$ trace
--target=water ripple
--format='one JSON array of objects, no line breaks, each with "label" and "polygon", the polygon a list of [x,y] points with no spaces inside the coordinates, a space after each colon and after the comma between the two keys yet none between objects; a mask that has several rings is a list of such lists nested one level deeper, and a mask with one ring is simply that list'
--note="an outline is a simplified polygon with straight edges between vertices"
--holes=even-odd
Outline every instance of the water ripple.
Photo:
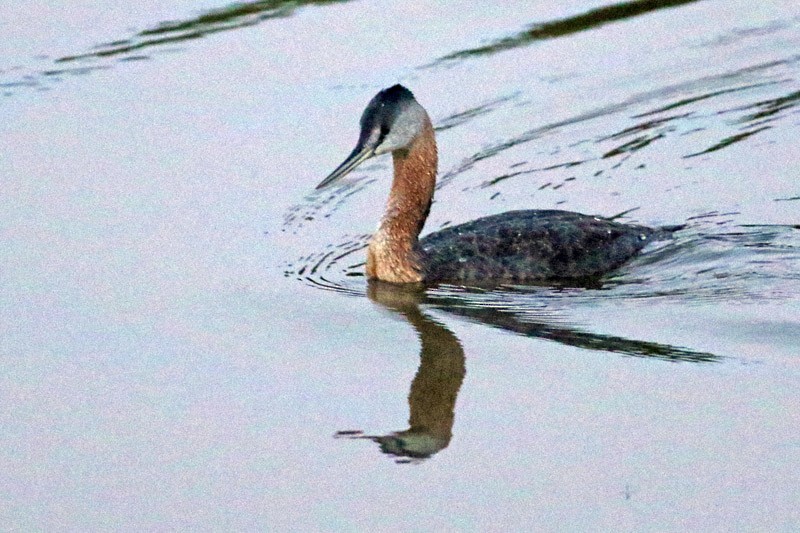
[{"label": "water ripple", "polygon": [[450,61],[495,54],[504,51],[526,46],[538,41],[563,37],[596,28],[607,24],[624,20],[667,8],[671,8],[700,1],[698,0],[634,0],[636,1],[622,2],[590,10],[575,16],[531,25],[525,30],[517,34],[499,39],[487,45],[454,52],[438,59],[429,66],[433,66]]},{"label": "water ripple", "polygon": [[298,9],[309,6],[320,6],[345,2],[349,0],[261,0],[257,1],[234,3],[225,7],[208,11],[187,19],[160,23],[125,37],[94,46],[91,50],[62,56],[51,60],[44,58],[51,65],[42,69],[20,66],[10,70],[14,77],[9,81],[0,81],[0,88],[5,89],[5,96],[11,96],[14,89],[29,87],[38,88],[47,87],[49,82],[65,75],[82,75],[112,67],[111,60],[122,62],[148,60],[156,51],[166,52],[174,45],[203,38],[216,33],[235,30],[256,25],[264,21],[289,17]]}]

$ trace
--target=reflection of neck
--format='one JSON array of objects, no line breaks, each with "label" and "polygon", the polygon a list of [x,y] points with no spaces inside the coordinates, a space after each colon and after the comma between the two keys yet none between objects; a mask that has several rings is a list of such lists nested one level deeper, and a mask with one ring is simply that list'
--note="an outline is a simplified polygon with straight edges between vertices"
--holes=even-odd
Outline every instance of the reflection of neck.
[{"label": "reflection of neck", "polygon": [[434,191],[438,159],[434,132],[430,120],[426,117],[422,132],[415,139],[409,148],[393,152],[394,177],[385,212],[378,230],[371,240],[368,252],[366,269],[368,277],[396,283],[411,282],[418,282],[422,280],[421,269],[415,251],[418,236],[423,227],[429,211]]},{"label": "reflection of neck", "polygon": [[442,441],[441,448],[446,447],[451,438],[456,398],[465,375],[465,358],[463,350],[458,340],[449,330],[420,314],[418,320],[406,315],[419,333],[422,345],[420,354],[421,364],[412,383],[408,399],[410,410],[410,431],[428,433]]},{"label": "reflection of neck", "polygon": [[[411,386],[408,398],[410,410],[409,429],[392,435],[396,437],[401,437],[405,447],[400,455],[429,456],[447,446],[451,438],[457,394],[465,376],[465,356],[459,340],[447,328],[423,314],[418,307],[425,294],[405,286],[372,281],[369,285],[368,297],[389,309],[401,315],[413,326],[421,341],[420,365]],[[412,441],[425,448],[413,449]]]}]

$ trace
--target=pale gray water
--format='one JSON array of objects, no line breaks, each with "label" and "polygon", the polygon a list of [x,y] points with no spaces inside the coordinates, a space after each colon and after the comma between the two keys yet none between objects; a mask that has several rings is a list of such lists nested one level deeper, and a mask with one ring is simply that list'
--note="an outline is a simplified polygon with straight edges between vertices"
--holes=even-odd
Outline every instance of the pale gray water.
[{"label": "pale gray water", "polygon": [[[795,531],[800,529],[800,409],[796,395],[800,382],[800,186],[797,139],[800,122],[800,11],[793,1],[706,0],[691,2],[516,2],[489,9],[483,3],[453,2],[437,7],[405,2],[261,2],[232,5],[205,2],[77,2],[67,10],[14,1],[0,5],[0,184],[0,478],[0,527],[5,530],[192,529],[523,529],[547,531]],[[363,166],[345,186],[316,193],[312,189],[352,149],[362,108],[378,89],[398,82],[408,85],[431,114],[439,135],[440,185],[426,231],[513,208],[560,208],[612,216],[643,224],[689,224],[672,243],[650,250],[598,289],[508,287],[478,292],[443,286],[416,297],[364,283],[362,246],[378,221],[392,169],[387,157]],[[381,448],[399,453],[404,444],[384,436],[409,428],[409,410],[416,430],[403,438],[426,458],[381,454]]]}]

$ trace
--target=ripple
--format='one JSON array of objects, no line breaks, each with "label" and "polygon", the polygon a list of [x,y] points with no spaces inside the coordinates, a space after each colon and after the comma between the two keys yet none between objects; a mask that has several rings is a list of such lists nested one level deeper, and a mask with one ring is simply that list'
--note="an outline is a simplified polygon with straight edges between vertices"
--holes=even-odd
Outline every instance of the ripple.
[{"label": "ripple", "polygon": [[[282,231],[295,234],[309,222],[312,222],[319,218],[328,218],[340,208],[345,205],[350,197],[358,194],[377,179],[371,178],[352,179],[348,177],[348,180],[335,187],[331,187],[322,192],[314,192],[306,196],[303,202],[296,204],[288,209],[283,217]],[[366,171],[375,166],[373,165],[364,167]]]},{"label": "ripple", "polygon": [[[203,38],[213,34],[254,26],[265,21],[292,16],[297,10],[306,6],[318,6],[343,2],[348,0],[261,0],[235,3],[228,6],[203,12],[199,15],[180,20],[159,23],[131,35],[93,46],[90,50],[62,56],[52,60],[46,57],[35,57],[37,61],[46,60],[49,66],[41,69],[35,66],[17,67],[16,78],[7,81],[0,78],[0,88],[6,89],[4,95],[11,96],[16,88],[40,88],[64,75],[81,75],[112,68],[113,62],[123,63],[149,60],[153,54],[173,51],[175,45]],[[80,66],[70,67],[72,63]],[[7,71],[0,71],[4,75]]]},{"label": "ripple", "polygon": [[[487,288],[444,285],[428,289],[429,296],[459,299],[468,293],[470,306],[501,308],[507,304],[496,299],[498,293],[507,296],[525,294],[535,298],[526,300],[525,312],[537,316],[539,310],[551,317],[554,310],[592,301],[615,299],[635,300],[660,299],[687,304],[714,301],[752,302],[800,296],[800,230],[791,226],[777,225],[735,226],[730,223],[730,213],[707,213],[693,218],[692,226],[677,232],[675,240],[652,244],[637,258],[601,283],[592,286],[547,283],[539,285],[500,285],[487,292]],[[365,293],[364,254],[370,235],[350,236],[340,243],[302,257],[286,265],[284,275],[318,288],[361,294]],[[480,295],[492,293],[491,303]]]},{"label": "ripple", "polygon": [[678,7],[682,5],[696,2],[699,0],[635,0],[637,1],[622,2],[590,10],[575,16],[531,25],[525,30],[514,35],[502,38],[486,45],[451,53],[437,60],[429,66],[433,66],[456,60],[489,55],[529,45],[542,40],[558,38],[593,29],[607,24],[650,13],[661,9]]},{"label": "ripple", "polygon": [[363,295],[366,291],[366,280],[363,273],[364,261],[364,251],[367,247],[370,235],[360,235],[347,238],[344,242],[334,245],[329,245],[320,251],[311,253],[286,264],[284,268],[284,276],[297,279],[310,286],[335,291]]},{"label": "ripple", "polygon": [[[692,133],[704,132],[692,150],[681,157],[685,159],[712,154],[743,142],[768,130],[776,123],[796,114],[800,97],[796,80],[800,55],[791,54],[779,59],[755,62],[732,70],[632,95],[622,101],[529,129],[520,134],[496,141],[462,160],[452,168],[441,173],[437,189],[446,187],[461,175],[474,170],[478,164],[514,150],[522,151],[527,144],[550,137],[559,132],[571,140],[570,149],[586,144],[598,145],[598,152],[591,151],[588,157],[575,157],[574,151],[566,150],[552,164],[531,166],[516,163],[503,173],[463,189],[486,188],[544,171],[581,167],[586,176],[619,168],[629,160],[632,154]],[[550,145],[550,156],[562,152],[562,146],[552,146],[554,139],[548,139],[545,145]],[[602,131],[610,125],[618,123],[620,118],[623,122],[621,130]],[[601,130],[597,133],[590,128],[590,123]],[[601,124],[604,118],[609,125]]]},{"label": "ripple", "polygon": [[702,232],[697,229],[707,230],[717,222],[710,217],[704,220],[705,228],[693,228],[679,233],[676,241],[670,245],[642,256],[629,265],[621,275],[609,280],[609,298],[639,299],[658,298],[688,304],[712,301],[734,301],[742,303],[797,297],[800,293],[800,231],[784,225],[732,226],[724,223],[712,232]]}]

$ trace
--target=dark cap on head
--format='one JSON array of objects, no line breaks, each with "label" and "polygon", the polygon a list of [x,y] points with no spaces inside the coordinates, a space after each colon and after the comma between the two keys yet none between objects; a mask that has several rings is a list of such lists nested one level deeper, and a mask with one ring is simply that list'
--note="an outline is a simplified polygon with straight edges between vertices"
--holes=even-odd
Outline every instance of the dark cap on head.
[{"label": "dark cap on head", "polygon": [[379,125],[380,129],[385,133],[390,129],[396,118],[407,106],[415,101],[413,93],[405,87],[399,84],[379,91],[370,101],[361,116],[360,124],[362,129],[362,135]]}]

